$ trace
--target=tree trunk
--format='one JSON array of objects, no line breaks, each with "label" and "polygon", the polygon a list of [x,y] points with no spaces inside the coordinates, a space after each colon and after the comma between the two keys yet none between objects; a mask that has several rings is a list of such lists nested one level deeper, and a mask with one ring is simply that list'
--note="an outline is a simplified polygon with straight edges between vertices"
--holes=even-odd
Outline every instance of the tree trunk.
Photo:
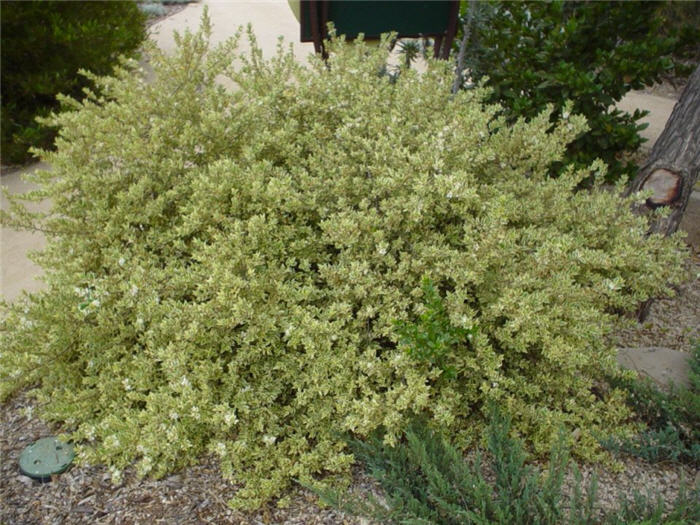
[{"label": "tree trunk", "polygon": [[[678,229],[700,171],[700,66],[691,76],[663,131],[654,145],[648,159],[626,191],[627,195],[643,190],[653,190],[653,195],[637,207],[638,213],[647,213],[656,208],[667,206],[671,209],[668,217],[654,221],[651,225],[650,232],[670,235]],[[645,320],[652,301],[648,301],[640,307],[638,314],[640,321]]]}]

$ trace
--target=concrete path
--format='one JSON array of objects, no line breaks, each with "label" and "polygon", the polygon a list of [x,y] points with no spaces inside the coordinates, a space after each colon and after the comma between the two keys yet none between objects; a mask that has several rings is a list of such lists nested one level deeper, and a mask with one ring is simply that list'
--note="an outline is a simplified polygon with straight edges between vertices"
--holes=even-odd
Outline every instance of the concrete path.
[{"label": "concrete path", "polygon": [[[41,250],[45,244],[45,237],[40,232],[18,231],[7,228],[3,226],[0,230],[0,297],[7,300],[12,301],[19,297],[22,291],[32,292],[40,290],[43,285],[38,279],[41,275],[41,268],[29,260],[28,256],[31,251]],[[31,190],[35,187],[22,179],[22,174],[39,169],[46,169],[46,165],[42,163],[35,163],[25,168],[2,174],[1,181],[3,187],[8,189],[10,194],[20,194]],[[50,206],[48,202],[34,204],[29,208],[33,211],[48,211]],[[4,196],[0,201],[1,209],[7,209],[8,203]]]},{"label": "concrete path", "polygon": [[[212,44],[224,41],[233,35],[240,26],[252,25],[259,45],[265,57],[272,56],[275,52],[278,40],[281,35],[286,43],[292,43],[296,57],[302,60],[313,52],[313,43],[299,43],[300,31],[299,24],[286,0],[204,0],[197,3],[190,4],[183,10],[163,20],[151,28],[151,35],[160,48],[167,52],[176,49],[172,31],[184,32],[185,28],[194,31],[199,27],[201,16],[206,4],[212,24]],[[248,48],[247,39],[243,37],[240,48],[244,50]]]},{"label": "concrete path", "polygon": [[640,135],[649,140],[641,146],[645,151],[650,151],[654,143],[662,132],[676,102],[675,99],[652,95],[637,91],[633,91],[628,93],[617,105],[618,108],[629,113],[633,113],[636,109],[645,110],[651,112],[640,122],[650,124],[647,128],[641,131]]}]

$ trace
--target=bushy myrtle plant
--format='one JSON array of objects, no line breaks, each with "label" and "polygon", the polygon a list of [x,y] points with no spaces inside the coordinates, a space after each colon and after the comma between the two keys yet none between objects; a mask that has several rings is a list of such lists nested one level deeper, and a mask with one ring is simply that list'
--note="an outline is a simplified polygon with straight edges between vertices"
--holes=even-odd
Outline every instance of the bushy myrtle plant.
[{"label": "bushy myrtle plant", "polygon": [[[26,199],[52,199],[53,209],[46,217],[24,212],[19,198],[3,221],[46,230],[49,246],[36,258],[46,270],[47,289],[5,308],[1,327],[0,382],[3,397],[30,384],[48,419],[63,423],[80,447],[80,459],[110,464],[115,478],[134,461],[139,473],[158,476],[191,463],[207,451],[219,455],[224,474],[245,483],[233,504],[254,507],[282,492],[292,479],[310,480],[315,473],[346,473],[353,460],[338,433],[366,435],[382,425],[388,444],[394,443],[410,414],[421,413],[464,446],[480,438],[486,401],[499,402],[532,452],[547,453],[560,425],[575,431],[574,453],[587,458],[600,457],[594,434],[616,428],[628,415],[618,391],[594,395],[595,380],[615,370],[615,353],[605,340],[616,313],[664,291],[680,277],[680,239],[646,235],[646,221],[628,211],[632,200],[607,191],[574,191],[584,176],[605,177],[602,163],[583,170],[564,169],[557,180],[547,177],[549,164],[562,158],[567,143],[585,129],[584,118],[567,114],[554,126],[547,111],[508,127],[494,106],[483,106],[483,89],[451,94],[452,74],[449,64],[433,61],[425,74],[407,70],[394,80],[380,74],[388,56],[388,40],[378,48],[333,40],[328,63],[314,56],[303,66],[284,48],[266,60],[253,41],[250,53],[236,51],[237,38],[209,50],[207,18],[202,31],[179,38],[179,50],[171,58],[150,50],[155,79],[147,84],[132,62],[125,62],[113,78],[94,78],[101,91],[53,118],[60,130],[56,152],[44,154],[53,169],[32,177],[41,187]],[[468,344],[449,345],[450,382],[431,360],[416,360],[399,344],[394,321],[414,323],[425,310],[421,283],[428,277],[444,302],[444,313],[456,330],[480,327]]]}]

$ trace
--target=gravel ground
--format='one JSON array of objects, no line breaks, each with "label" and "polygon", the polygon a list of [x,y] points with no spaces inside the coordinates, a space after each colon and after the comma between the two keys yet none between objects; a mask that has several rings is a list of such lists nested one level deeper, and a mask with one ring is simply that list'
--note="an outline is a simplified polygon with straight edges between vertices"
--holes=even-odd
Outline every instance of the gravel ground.
[{"label": "gravel ground", "polygon": [[700,341],[700,253],[697,249],[688,263],[691,279],[677,288],[675,297],[659,299],[652,303],[650,314],[644,323],[620,329],[616,339],[619,347],[640,347],[657,346],[685,352],[690,352],[693,348],[694,341]]}]

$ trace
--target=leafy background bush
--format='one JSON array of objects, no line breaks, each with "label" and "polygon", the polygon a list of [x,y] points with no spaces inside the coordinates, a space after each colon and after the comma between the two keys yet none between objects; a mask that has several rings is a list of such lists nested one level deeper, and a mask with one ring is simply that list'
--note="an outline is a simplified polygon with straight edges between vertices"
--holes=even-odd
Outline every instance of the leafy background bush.
[{"label": "leafy background bush", "polygon": [[23,1],[3,3],[1,21],[2,43],[1,55],[2,139],[1,146],[3,163],[21,163],[31,158],[27,148],[32,146],[47,147],[52,143],[56,131],[34,121],[35,116],[45,116],[58,106],[56,95],[61,93],[76,97],[82,97],[81,89],[90,85],[78,72],[81,67],[102,75],[110,73],[119,54],[133,54],[145,37],[144,18],[133,1],[90,2]]},{"label": "leafy background bush", "polygon": [[[193,462],[207,450],[220,456],[224,474],[245,483],[233,504],[254,507],[281,493],[293,478],[309,482],[316,473],[346,473],[353,460],[339,432],[364,436],[383,426],[387,445],[396,442],[412,414],[422,414],[464,447],[481,439],[487,402],[496,401],[513,420],[513,429],[535,455],[547,454],[560,426],[570,430],[572,453],[585,458],[602,457],[595,435],[622,428],[629,412],[619,391],[594,394],[596,382],[616,369],[615,352],[605,339],[617,314],[681,279],[681,239],[646,236],[647,222],[629,211],[632,201],[603,190],[575,191],[592,172],[601,184],[605,173],[602,163],[583,170],[563,169],[557,179],[548,177],[549,165],[562,159],[567,144],[586,128],[583,118],[570,113],[552,126],[549,108],[529,121],[507,125],[496,107],[481,104],[487,93],[479,89],[450,94],[453,74],[448,63],[432,62],[426,74],[408,70],[393,79],[381,74],[388,57],[387,41],[380,48],[331,42],[328,64],[316,57],[305,67],[283,50],[266,62],[255,45],[249,55],[236,52],[234,39],[208,52],[207,18],[202,33],[185,35],[172,58],[150,50],[155,79],[147,84],[130,66],[116,70],[116,78],[92,78],[103,95],[64,103],[73,109],[52,120],[60,129],[56,152],[44,154],[54,170],[33,176],[41,189],[15,200],[3,222],[47,230],[49,246],[37,259],[46,270],[47,289],[5,309],[0,332],[0,395],[31,384],[47,419],[60,422],[80,445],[81,460],[108,463],[115,479],[134,461],[139,474],[159,476]],[[431,303],[420,283],[427,277],[444,304],[432,318],[458,336],[440,346],[439,360],[415,359],[399,341],[395,323],[418,323]],[[52,199],[53,211],[44,217],[22,211],[22,199]],[[216,82],[223,74],[237,85],[231,93]],[[466,342],[459,335],[479,327]]]},{"label": "leafy background bush", "polygon": [[[646,126],[638,122],[647,112],[637,110],[631,115],[613,107],[628,91],[652,85],[674,69],[674,55],[679,58],[691,51],[697,53],[698,28],[678,23],[672,26],[664,22],[658,2],[555,2],[475,2],[476,11],[467,56],[467,65],[475,82],[488,77],[487,85],[494,90],[489,100],[503,104],[510,122],[520,117],[533,118],[549,103],[560,110],[568,100],[573,101],[573,112],[586,116],[590,130],[568,145],[566,159],[583,166],[600,157],[608,166],[608,177],[611,181],[636,173],[636,166],[629,157],[643,142],[638,132]],[[465,16],[470,3],[464,2],[462,8]]]}]

